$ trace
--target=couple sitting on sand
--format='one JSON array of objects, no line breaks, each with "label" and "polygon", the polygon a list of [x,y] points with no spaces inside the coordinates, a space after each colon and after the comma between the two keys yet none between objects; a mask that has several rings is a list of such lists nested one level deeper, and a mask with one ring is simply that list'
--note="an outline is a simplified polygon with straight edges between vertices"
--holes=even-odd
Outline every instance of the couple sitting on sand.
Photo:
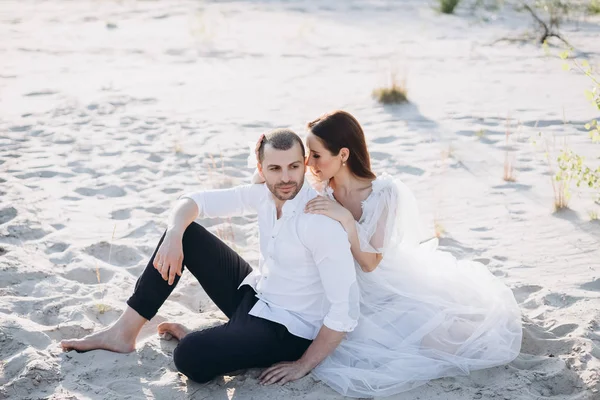
[{"label": "couple sitting on sand", "polygon": [[[352,397],[382,396],[406,391],[436,378],[467,374],[471,371],[509,363],[519,354],[521,339],[520,311],[510,289],[501,283],[480,263],[456,260],[451,254],[436,249],[432,242],[422,243],[417,204],[410,190],[401,182],[387,175],[376,176],[371,169],[364,133],[356,118],[344,111],[335,111],[308,123],[307,150],[299,136],[287,129],[277,129],[264,135],[256,146],[257,168],[253,184],[222,190],[209,190],[183,195],[170,214],[168,227],[150,261],[137,282],[125,312],[111,327],[81,339],[61,341],[62,349],[83,351],[103,349],[119,352],[134,352],[136,339],[143,325],[156,315],[186,267],[230,321],[220,326],[190,333],[182,324],[164,322],[158,326],[159,334],[168,333],[180,341],[174,352],[174,363],[178,370],[196,382],[207,382],[220,375],[244,368],[265,368],[258,379],[264,384],[287,383],[311,373],[340,393]],[[257,214],[260,236],[260,263],[256,270],[218,238],[193,221],[197,218],[235,216]],[[313,186],[304,180],[307,165],[316,179]]]}]

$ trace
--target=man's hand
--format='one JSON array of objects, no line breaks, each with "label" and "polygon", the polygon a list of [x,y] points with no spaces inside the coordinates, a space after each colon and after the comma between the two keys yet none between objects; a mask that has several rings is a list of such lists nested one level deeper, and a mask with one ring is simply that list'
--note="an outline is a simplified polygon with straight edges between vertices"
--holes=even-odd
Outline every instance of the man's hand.
[{"label": "man's hand", "polygon": [[164,280],[168,280],[168,284],[171,285],[174,283],[175,277],[177,275],[181,276],[182,272],[183,252],[182,239],[183,235],[168,230],[162,243],[161,244],[155,257],[153,263],[154,268],[159,272]]},{"label": "man's hand", "polygon": [[259,377],[260,383],[264,385],[270,385],[278,382],[281,385],[291,381],[297,380],[305,376],[310,372],[311,368],[299,361],[293,362],[280,362],[264,370]]}]

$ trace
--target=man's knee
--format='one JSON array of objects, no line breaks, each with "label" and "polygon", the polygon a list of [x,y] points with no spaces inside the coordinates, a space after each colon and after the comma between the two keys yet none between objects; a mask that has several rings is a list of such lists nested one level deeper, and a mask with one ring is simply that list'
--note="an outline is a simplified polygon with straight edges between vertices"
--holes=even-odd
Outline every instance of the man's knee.
[{"label": "man's knee", "polygon": [[182,373],[192,380],[198,383],[205,383],[215,378],[218,374],[211,368],[211,364],[205,355],[211,350],[203,346],[201,340],[194,340],[193,336],[188,335],[182,339],[176,348],[173,355],[174,363],[178,371]]},{"label": "man's knee", "polygon": [[183,236],[183,242],[192,241],[196,241],[206,236],[211,234],[208,230],[196,222],[192,222],[186,229]]}]

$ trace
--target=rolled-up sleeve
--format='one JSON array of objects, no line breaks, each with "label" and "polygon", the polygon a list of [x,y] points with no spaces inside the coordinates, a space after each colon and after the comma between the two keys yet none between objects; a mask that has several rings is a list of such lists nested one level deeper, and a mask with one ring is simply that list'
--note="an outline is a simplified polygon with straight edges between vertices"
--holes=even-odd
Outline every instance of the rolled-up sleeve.
[{"label": "rolled-up sleeve", "polygon": [[357,284],[353,257],[351,252],[347,234],[339,223],[327,217],[319,215],[314,215],[314,220],[306,228],[306,242],[313,256],[318,268],[325,294],[330,304],[330,308],[324,319],[323,324],[333,330],[340,332],[350,332],[356,327],[359,316],[359,292]]},{"label": "rolled-up sleeve", "polygon": [[252,184],[239,186],[228,189],[209,190],[193,192],[183,194],[180,198],[187,198],[191,199],[197,204],[199,212],[199,217],[209,217],[207,218],[237,216],[252,214],[256,214],[259,206],[265,199],[266,188],[264,184]]}]

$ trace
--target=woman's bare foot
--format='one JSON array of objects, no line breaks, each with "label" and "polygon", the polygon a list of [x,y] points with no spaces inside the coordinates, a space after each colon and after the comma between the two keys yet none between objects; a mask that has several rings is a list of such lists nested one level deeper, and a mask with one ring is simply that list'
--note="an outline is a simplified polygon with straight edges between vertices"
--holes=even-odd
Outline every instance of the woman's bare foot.
[{"label": "woman's bare foot", "polygon": [[169,336],[174,337],[179,341],[184,337],[190,332],[184,325],[178,323],[164,322],[158,325],[157,329],[159,335],[169,340]]},{"label": "woman's bare foot", "polygon": [[81,352],[100,349],[121,353],[129,353],[135,350],[136,339],[141,329],[147,320],[142,317],[135,311],[129,307],[113,325],[106,329],[89,335],[81,339],[62,340],[60,345],[64,351],[75,350]]}]

